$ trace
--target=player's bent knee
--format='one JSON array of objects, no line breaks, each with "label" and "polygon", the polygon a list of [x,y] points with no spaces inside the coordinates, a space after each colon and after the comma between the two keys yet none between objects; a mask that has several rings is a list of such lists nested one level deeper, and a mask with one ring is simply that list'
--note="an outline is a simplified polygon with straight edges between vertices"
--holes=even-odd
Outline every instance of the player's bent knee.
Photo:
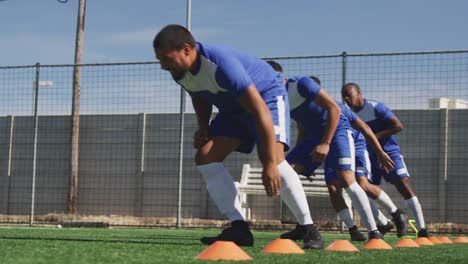
[{"label": "player's bent knee", "polygon": [[220,162],[223,160],[218,160],[210,156],[213,156],[208,152],[206,152],[201,149],[199,149],[195,155],[195,161],[197,166],[209,164],[215,162]]},{"label": "player's bent knee", "polygon": [[346,188],[355,182],[356,182],[354,174],[354,172],[350,170],[346,170],[348,171],[338,171],[338,173],[337,173],[339,177],[342,182],[344,188]]}]

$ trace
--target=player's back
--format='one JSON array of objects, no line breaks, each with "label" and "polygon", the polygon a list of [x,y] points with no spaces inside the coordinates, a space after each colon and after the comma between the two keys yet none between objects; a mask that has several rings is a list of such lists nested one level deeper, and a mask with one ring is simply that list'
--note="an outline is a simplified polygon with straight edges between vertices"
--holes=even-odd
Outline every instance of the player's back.
[{"label": "player's back", "polygon": [[[304,129],[306,133],[306,136],[318,139],[322,137],[326,126],[328,117],[328,111],[315,103],[314,100],[321,90],[320,86],[310,78],[306,77],[295,77],[288,79],[286,86],[288,91],[289,104],[291,113],[291,118],[300,124]],[[349,122],[342,113],[340,117],[339,127],[350,128]]]},{"label": "player's back", "polygon": [[196,46],[198,55],[197,60],[197,69],[193,72],[189,72],[178,82],[189,92],[200,96],[210,103],[216,106],[222,112],[244,112],[238,101],[238,97],[242,95],[252,83],[254,84],[263,98],[282,95],[286,95],[281,75],[272,69],[266,62],[262,60],[241,52],[233,48],[219,45],[210,45],[198,42]]}]

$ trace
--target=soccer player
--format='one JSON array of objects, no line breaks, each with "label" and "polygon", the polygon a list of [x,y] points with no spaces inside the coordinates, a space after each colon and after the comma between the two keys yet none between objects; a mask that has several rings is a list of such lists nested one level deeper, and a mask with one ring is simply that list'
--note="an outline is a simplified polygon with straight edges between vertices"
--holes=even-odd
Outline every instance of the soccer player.
[{"label": "soccer player", "polygon": [[369,150],[372,167],[372,174],[371,183],[379,185],[382,177],[387,181],[392,183],[405,200],[405,204],[415,219],[417,224],[419,237],[427,237],[431,236],[425,226],[424,218],[421,206],[416,195],[410,186],[409,175],[403,157],[400,153],[400,148],[394,135],[402,130],[403,126],[400,121],[387,106],[380,102],[363,98],[360,87],[355,83],[348,83],[343,86],[341,91],[343,99],[346,103],[362,120],[368,124],[378,138],[381,145],[385,152],[391,157],[395,164],[395,168],[389,172],[384,171],[377,166],[375,154],[371,149]]},{"label": "soccer player", "polygon": [[340,104],[343,112],[350,122],[353,128],[353,137],[355,145],[356,163],[356,178],[359,184],[366,193],[369,198],[374,217],[378,222],[377,226],[379,230],[383,235],[388,232],[393,228],[393,224],[380,212],[374,203],[375,201],[387,210],[392,216],[397,228],[397,236],[400,237],[405,235],[407,231],[407,217],[400,208],[399,210],[389,196],[381,189],[377,186],[369,183],[368,178],[371,177],[371,165],[367,149],[366,138],[377,157],[378,162],[387,173],[394,168],[394,162],[382,148],[377,138],[368,125],[365,123],[344,104]]},{"label": "soccer player", "polygon": [[[331,197],[336,195],[341,188],[345,189],[362,218],[369,233],[369,239],[379,239],[383,238],[378,230],[366,194],[356,181],[354,173],[354,144],[352,136],[352,129],[348,119],[342,113],[339,105],[314,81],[308,77],[298,77],[285,80],[289,99],[291,118],[297,122],[298,128],[298,139],[296,145],[288,154],[286,159],[297,172],[304,175],[311,175],[317,166],[325,161],[325,178]],[[296,229],[282,235],[282,238],[288,238],[296,240],[300,237]],[[343,204],[333,204],[336,210],[344,210],[349,211],[343,200]],[[275,62],[268,61],[276,71],[282,72],[281,65]],[[349,232],[359,231],[354,227]]]},{"label": "soccer player", "polygon": [[[353,132],[353,137],[355,144],[356,179],[368,196],[372,211],[377,224],[378,229],[383,235],[390,231],[394,226],[382,212],[377,207],[376,202],[386,209],[392,216],[397,228],[397,237],[404,236],[407,232],[408,219],[401,209],[397,208],[389,196],[383,190],[372,184],[367,180],[371,177],[371,166],[367,149],[367,145],[365,139],[369,142],[377,154],[381,164],[389,160],[389,156],[385,154],[377,139],[370,128],[352,112],[349,108],[342,104],[338,104],[341,106],[343,112],[348,119],[355,130]],[[344,209],[340,211],[340,218],[344,221],[348,228],[353,226],[352,216],[349,211],[343,211]],[[334,202],[341,205],[345,204],[340,194],[335,194],[330,198],[338,201]],[[353,240],[359,240],[359,233],[350,231]],[[310,76],[320,87],[321,83],[319,78],[315,76]],[[391,161],[393,167],[395,162]],[[391,167],[387,163],[387,168]],[[366,135],[364,139],[363,135]]]},{"label": "soccer player", "polygon": [[[323,241],[319,232],[313,223],[304,191],[298,176],[285,159],[284,150],[289,148],[289,108],[287,95],[281,76],[270,67],[266,62],[228,47],[196,42],[190,32],[180,25],[168,25],[157,34],[153,42],[154,51],[161,64],[161,68],[170,72],[174,80],[178,83],[190,94],[197,118],[198,128],[194,135],[194,146],[197,150],[195,158],[197,168],[205,180],[208,192],[218,208],[230,220],[231,226],[223,230],[220,235],[213,237],[202,237],[201,242],[205,244],[211,244],[219,240],[232,241],[241,246],[253,246],[253,238],[241,209],[233,179],[222,163],[227,156],[234,151],[250,153],[257,142],[258,155],[263,166],[262,178],[267,194],[272,197],[281,194],[281,198],[291,210],[299,223],[303,238],[305,248],[323,249]],[[214,119],[210,121],[213,106],[217,107],[219,112]]]}]

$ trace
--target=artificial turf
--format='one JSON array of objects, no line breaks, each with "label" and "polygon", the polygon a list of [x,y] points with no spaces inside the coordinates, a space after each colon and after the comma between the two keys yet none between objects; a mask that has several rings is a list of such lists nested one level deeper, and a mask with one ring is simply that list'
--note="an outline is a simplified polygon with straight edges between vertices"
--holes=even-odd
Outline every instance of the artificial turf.
[{"label": "artificial turf", "polygon": [[[1,227],[0,232],[0,263],[146,263],[205,263],[195,257],[207,247],[199,242],[200,237],[206,235],[216,235],[220,230],[136,229],[115,229],[23,228],[9,228]],[[394,263],[398,264],[415,263],[421,264],[436,263],[468,263],[468,244],[438,245],[411,249],[375,250],[366,250],[362,248],[364,242],[352,243],[362,251],[355,253],[333,252],[322,250],[309,250],[303,255],[282,255],[261,253],[262,249],[273,240],[279,236],[279,232],[254,232],[255,240],[254,247],[242,247],[253,259],[252,263],[286,264],[291,263]],[[330,234],[322,232],[326,246],[338,239],[348,239],[347,234]],[[390,234],[384,238],[392,247],[398,240],[395,235]]]}]

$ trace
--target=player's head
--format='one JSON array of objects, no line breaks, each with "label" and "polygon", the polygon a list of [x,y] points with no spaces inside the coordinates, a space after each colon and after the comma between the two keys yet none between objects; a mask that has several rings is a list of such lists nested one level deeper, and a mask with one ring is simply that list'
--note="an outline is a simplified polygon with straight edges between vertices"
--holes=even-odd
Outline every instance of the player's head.
[{"label": "player's head", "polygon": [[321,86],[321,82],[319,78],[315,76],[311,75],[310,78],[314,80],[319,86]]},{"label": "player's head", "polygon": [[283,70],[281,65],[275,61],[271,60],[267,60],[269,61],[266,61],[274,70],[280,73],[283,73]]},{"label": "player's head", "polygon": [[360,109],[364,105],[364,101],[362,95],[360,87],[355,83],[348,83],[344,85],[343,86],[341,92],[343,100],[351,109],[356,110]]},{"label": "player's head", "polygon": [[274,70],[280,73],[283,77],[283,82],[286,86],[287,80],[287,78],[283,75],[283,71],[282,66],[278,63],[272,60],[267,60],[269,61],[266,61]]},{"label": "player's head", "polygon": [[185,28],[179,25],[171,24],[163,28],[156,36],[153,41],[153,47],[157,58],[160,62],[162,69],[169,71],[174,79],[177,80],[182,79],[186,73],[188,71],[195,65],[196,59],[196,42],[191,33]]}]

